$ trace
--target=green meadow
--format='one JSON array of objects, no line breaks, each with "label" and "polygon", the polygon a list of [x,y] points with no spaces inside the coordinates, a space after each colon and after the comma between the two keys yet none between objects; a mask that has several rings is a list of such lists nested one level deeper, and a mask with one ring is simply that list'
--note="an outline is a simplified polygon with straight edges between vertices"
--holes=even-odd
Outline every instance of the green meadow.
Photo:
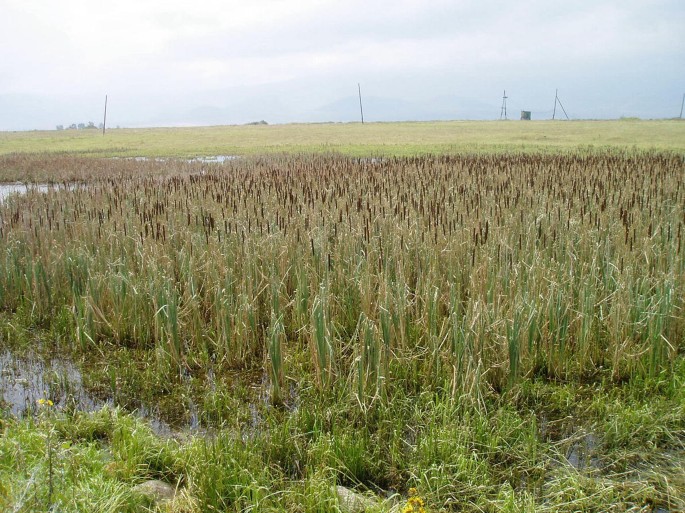
[{"label": "green meadow", "polygon": [[358,156],[440,154],[523,151],[529,152],[586,151],[598,148],[685,151],[685,124],[678,120],[647,121],[627,119],[607,121],[472,121],[377,123],[347,123],[227,126],[180,128],[109,129],[104,136],[97,130],[76,130],[21,132],[0,132],[0,154],[46,152],[110,157],[115,156],[188,157],[215,155],[244,155],[269,153],[336,152]]},{"label": "green meadow", "polygon": [[[0,511],[165,512],[606,512],[685,511],[685,125],[678,121],[620,121],[386,123],[212,127],[202,128],[0,133],[0,181],[27,184],[0,203]],[[170,485],[170,498],[161,501],[139,490],[152,479]],[[241,155],[221,163],[188,159],[216,155]]]}]

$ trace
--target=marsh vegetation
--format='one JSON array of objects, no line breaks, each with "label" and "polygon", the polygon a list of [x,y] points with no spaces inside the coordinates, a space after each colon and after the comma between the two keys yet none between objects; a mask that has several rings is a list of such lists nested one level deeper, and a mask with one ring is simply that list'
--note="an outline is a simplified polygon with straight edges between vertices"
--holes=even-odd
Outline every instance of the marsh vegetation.
[{"label": "marsh vegetation", "polygon": [[[58,484],[49,501],[68,511],[135,511],[143,502],[130,492],[130,484],[157,477],[177,485],[182,494],[167,509],[178,511],[332,511],[336,506],[331,489],[338,483],[384,496],[417,488],[430,511],[677,511],[685,508],[685,315],[685,162],[675,153],[586,151],[563,154],[518,153],[366,158],[338,155],[274,155],[212,162],[118,160],[12,154],[0,158],[0,171],[7,178],[81,185],[10,195],[0,205],[0,344],[15,355],[30,351],[57,353],[80,365],[84,387],[110,405],[90,413],[64,407],[58,395],[48,416],[2,419],[0,505],[29,512],[47,501],[44,432],[59,442],[49,471]],[[191,425],[202,433],[161,436],[142,420],[127,413],[154,404],[172,425]]]}]

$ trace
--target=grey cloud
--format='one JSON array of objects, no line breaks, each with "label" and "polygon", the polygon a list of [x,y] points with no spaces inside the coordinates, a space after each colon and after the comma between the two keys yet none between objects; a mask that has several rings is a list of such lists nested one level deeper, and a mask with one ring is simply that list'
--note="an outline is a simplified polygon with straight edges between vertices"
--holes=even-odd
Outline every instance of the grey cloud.
[{"label": "grey cloud", "polygon": [[[669,116],[684,91],[685,38],[680,25],[685,17],[685,3],[678,1],[582,1],[566,2],[531,0],[520,2],[435,0],[431,2],[407,0],[368,2],[310,2],[306,4],[270,2],[260,4],[281,9],[261,16],[255,8],[244,18],[221,18],[222,11],[185,13],[163,3],[158,9],[128,5],[120,13],[114,5],[111,26],[103,26],[102,41],[107,51],[102,59],[88,47],[91,41],[65,34],[59,25],[35,32],[28,16],[12,22],[0,18],[0,43],[13,42],[0,71],[0,98],[6,107],[0,113],[0,128],[51,126],[69,121],[44,105],[63,104],[67,110],[76,111],[71,93],[98,98],[108,91],[113,98],[112,116],[120,116],[121,124],[246,122],[259,118],[281,122],[347,119],[350,101],[359,81],[369,98],[369,119],[497,118],[502,88],[509,91],[512,108],[532,109],[545,117],[552,106],[554,88],[560,88],[574,117]],[[30,103],[8,93],[33,93],[39,108],[29,108]],[[145,16],[127,23],[126,16]],[[125,44],[126,54],[115,50]],[[225,16],[232,15],[229,2]]]}]

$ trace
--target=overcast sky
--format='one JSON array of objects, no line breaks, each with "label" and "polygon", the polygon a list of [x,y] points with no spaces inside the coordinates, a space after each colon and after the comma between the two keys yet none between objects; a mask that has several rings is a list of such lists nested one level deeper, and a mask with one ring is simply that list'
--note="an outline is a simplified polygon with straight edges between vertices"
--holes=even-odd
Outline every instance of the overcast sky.
[{"label": "overcast sky", "polygon": [[507,90],[509,118],[518,118],[521,109],[532,110],[534,119],[551,118],[556,87],[567,114],[573,118],[678,117],[685,86],[685,0],[536,0],[503,2],[491,0],[356,0],[334,1],[312,0],[188,1],[0,0],[0,130],[52,128],[56,125],[101,120],[105,93],[109,96],[108,125],[136,126],[244,123],[264,119],[270,123],[356,120],[359,116],[357,83],[361,84],[366,120],[443,119],[499,119],[503,89]]}]

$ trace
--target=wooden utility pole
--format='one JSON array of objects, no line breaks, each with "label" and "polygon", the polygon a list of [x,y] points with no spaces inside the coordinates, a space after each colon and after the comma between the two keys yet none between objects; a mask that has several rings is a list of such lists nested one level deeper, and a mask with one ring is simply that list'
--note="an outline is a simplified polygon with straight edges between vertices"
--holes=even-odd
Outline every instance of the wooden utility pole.
[{"label": "wooden utility pole", "polygon": [[358,82],[359,99],[361,118],[361,123],[364,124],[363,108],[362,103],[362,99],[360,85]]},{"label": "wooden utility pole", "polygon": [[106,125],[107,106],[107,94],[105,97],[104,111],[103,126],[103,136],[105,135]]},{"label": "wooden utility pole", "polygon": [[683,107],[685,104],[685,94],[683,94],[683,98],[681,104],[681,109],[679,117],[679,119],[682,119],[683,113]]}]

